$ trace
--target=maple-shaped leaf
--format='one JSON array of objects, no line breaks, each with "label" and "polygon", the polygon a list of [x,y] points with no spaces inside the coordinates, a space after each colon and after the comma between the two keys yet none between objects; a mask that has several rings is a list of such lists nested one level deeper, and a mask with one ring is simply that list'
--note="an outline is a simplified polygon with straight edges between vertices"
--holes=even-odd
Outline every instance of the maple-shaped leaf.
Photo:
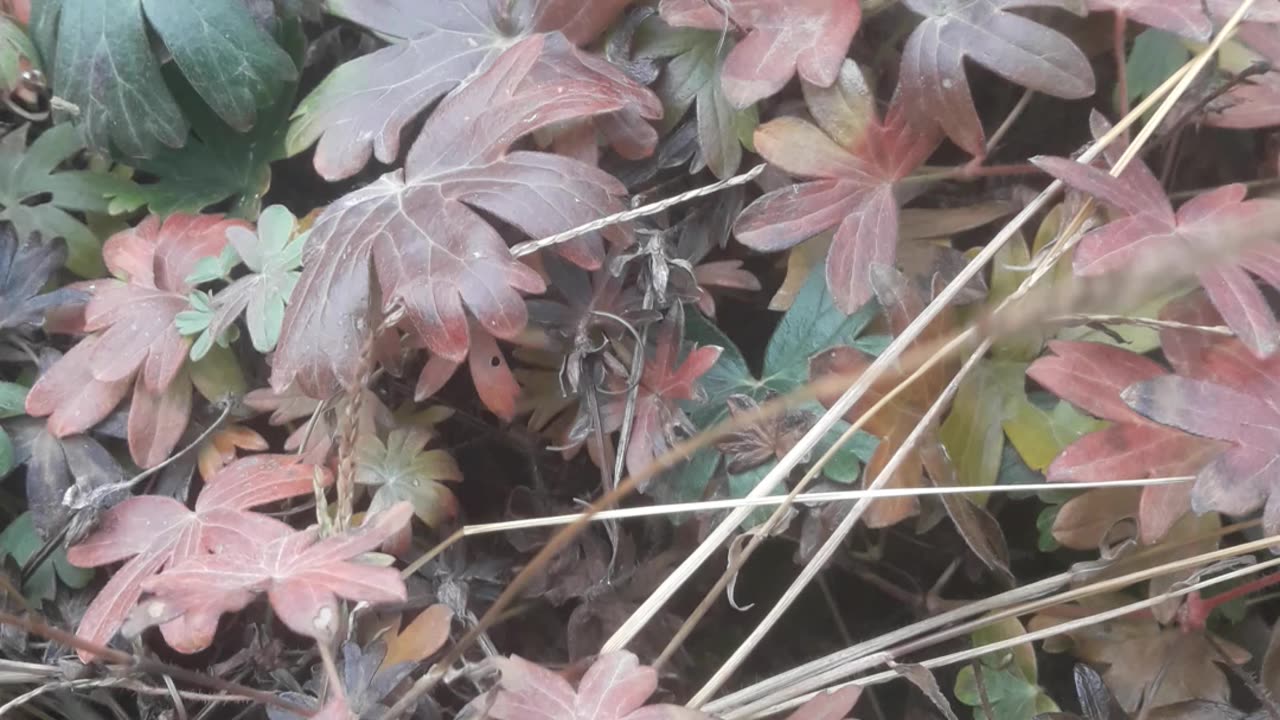
[{"label": "maple-shaped leaf", "polygon": [[640,665],[635,655],[624,650],[600,655],[583,676],[576,691],[564,677],[517,656],[495,659],[501,674],[497,695],[487,714],[496,720],[711,720],[706,714],[676,705],[643,705],[658,687],[657,671]]},{"label": "maple-shaped leaf", "polygon": [[[455,364],[466,357],[469,343],[468,313],[496,338],[512,338],[523,328],[528,313],[518,291],[541,292],[546,285],[534,270],[514,258],[500,235],[475,210],[489,212],[532,237],[546,236],[617,211],[624,188],[614,177],[578,161],[547,153],[508,150],[516,139],[537,128],[639,104],[658,114],[656,99],[603,63],[563,65],[546,48],[566,41],[558,35],[535,35],[509,48],[485,72],[439,104],[408,154],[405,167],[331,204],[312,227],[301,279],[287,311],[272,374],[273,387],[283,388],[296,378],[302,389],[319,398],[354,379],[363,337],[372,322],[371,299],[380,296],[384,308],[403,307],[411,339]],[[598,235],[561,246],[561,252],[583,266],[598,267],[604,256]],[[616,228],[604,234],[625,241],[625,234]]]},{"label": "maple-shaped leaf", "polygon": [[[205,258],[185,280],[193,285],[216,279],[224,279],[231,268],[243,262],[249,273],[232,281],[208,300],[205,307],[196,307],[178,314],[175,319],[183,335],[199,334],[190,351],[193,361],[202,358],[240,315],[244,315],[254,348],[263,354],[272,351],[278,341],[285,308],[301,273],[302,255],[307,233],[297,233],[297,219],[282,205],[272,205],[264,210],[258,218],[256,231],[237,225],[226,227],[227,245],[218,258]],[[193,306],[200,300],[193,296]]]},{"label": "maple-shaped leaf", "polygon": [[[192,509],[169,497],[146,495],[128,498],[105,512],[96,533],[68,550],[68,559],[78,567],[95,567],[126,560],[110,578],[86,610],[76,633],[100,646],[108,643],[137,603],[143,591],[143,582],[168,566],[213,549],[205,531],[221,511],[242,511],[288,498],[312,494],[316,483],[330,484],[333,476],[321,467],[300,463],[296,456],[256,455],[232,463],[207,480]],[[207,647],[216,628],[218,615],[190,616],[161,626],[168,644],[181,652],[195,652]],[[82,653],[81,657],[87,661],[92,654]]]},{"label": "maple-shaped leaf", "polygon": [[662,0],[659,7],[662,18],[673,26],[698,28],[722,33],[734,25],[748,32],[728,55],[721,70],[721,80],[725,96],[733,107],[743,108],[780,91],[796,73],[805,81],[826,88],[835,82],[861,19],[861,5],[855,0]]},{"label": "maple-shaped leaf", "polygon": [[1062,33],[1009,11],[1014,9],[1041,7],[1061,8],[1083,16],[1084,8],[1073,0],[977,0],[962,2],[947,0],[906,0],[904,5],[924,18],[907,40],[900,69],[902,101],[907,115],[917,123],[937,122],[953,142],[977,158],[985,155],[985,135],[973,101],[963,64],[966,57],[1005,78],[1024,87],[1058,97],[1076,99],[1091,96],[1096,88],[1089,59]]},{"label": "maple-shaped leaf", "polygon": [[99,242],[91,230],[67,211],[107,212],[109,206],[108,197],[127,190],[131,183],[117,176],[85,170],[57,170],[61,164],[84,149],[84,142],[69,125],[57,125],[45,131],[28,146],[27,141],[30,126],[24,125],[7,133],[0,141],[0,167],[6,168],[0,175],[0,220],[12,223],[19,238],[29,238],[35,234],[50,240],[61,237],[67,245],[67,265],[74,272],[84,277],[100,276],[103,267]]},{"label": "maple-shaped leaf", "polygon": [[[645,360],[634,407],[634,417],[626,453],[626,468],[633,475],[641,471],[678,442],[677,430],[689,431],[692,426],[681,405],[705,397],[698,382],[715,364],[722,351],[718,346],[695,347],[682,354],[683,322],[682,313],[676,310],[659,326],[650,352]],[[607,433],[620,430],[628,406],[626,388],[622,387],[619,392],[600,407],[602,430]],[[579,441],[587,439],[595,457],[604,459],[605,453],[595,444],[595,434],[589,431],[589,424],[595,420],[584,406],[571,436]]]},{"label": "maple-shaped leaf", "polygon": [[804,84],[806,101],[818,126],[797,117],[782,117],[760,126],[755,133],[756,150],[778,168],[809,181],[771,191],[748,206],[737,220],[733,231],[740,242],[756,250],[771,252],[786,249],[824,230],[836,227],[826,266],[827,281],[838,308],[850,314],[872,297],[868,274],[873,263],[892,265],[897,253],[899,210],[894,186],[930,156],[940,140],[932,125],[908,123],[902,104],[895,100],[882,123],[874,119],[874,101],[856,64],[846,62],[835,85],[825,89]]},{"label": "maple-shaped leaf", "polygon": [[78,109],[75,114],[67,113],[93,148],[105,153],[115,149],[130,157],[145,157],[163,147],[178,148],[187,140],[187,123],[165,82],[159,59],[154,55],[152,32],[163,44],[161,49],[215,114],[237,131],[245,131],[255,124],[258,108],[266,106],[298,72],[291,58],[258,23],[241,0],[63,0],[38,9],[43,30],[35,35],[43,57],[52,59],[52,91]]},{"label": "maple-shaped leaf", "polygon": [[62,266],[67,254],[65,244],[58,240],[44,242],[37,235],[20,242],[11,224],[0,222],[0,331],[25,331],[40,325],[47,311],[61,306],[84,301],[87,295],[73,288],[64,286],[47,293],[42,291],[53,273]]},{"label": "maple-shaped leaf", "polygon": [[[1101,677],[1125,711],[1134,712],[1140,707],[1157,708],[1190,699],[1230,702],[1231,684],[1218,663],[1241,666],[1251,659],[1249,651],[1222,637],[1212,636],[1205,632],[1161,626],[1151,615],[1134,613],[1104,622],[1083,626],[1046,641],[1044,648],[1052,653],[1067,650],[1080,659],[1106,668]],[[1116,608],[1130,600],[1114,593],[1061,607],[1059,612],[1047,612],[1033,616],[1027,625],[1031,631],[1043,630],[1089,614]],[[1217,714],[1173,714],[1169,717],[1223,717]]]},{"label": "maple-shaped leaf", "polygon": [[[1078,275],[1090,276],[1138,266],[1153,257],[1212,245],[1226,229],[1264,225],[1280,210],[1280,201],[1269,199],[1246,200],[1247,188],[1242,184],[1229,184],[1195,196],[1175,211],[1156,177],[1138,160],[1129,165],[1119,179],[1100,169],[1063,158],[1039,156],[1032,161],[1048,173],[1114,207],[1122,216],[1084,235],[1074,253],[1074,269]],[[1225,263],[1213,263],[1195,275],[1230,328],[1248,347],[1263,357],[1280,347],[1280,325],[1255,281],[1254,275],[1280,288],[1280,247],[1270,243],[1257,243]]]},{"label": "maple-shaped leaf", "polygon": [[168,458],[188,422],[191,400],[191,381],[184,365],[190,340],[180,334],[174,320],[185,308],[191,287],[186,278],[200,259],[217,256],[226,243],[225,230],[240,223],[217,215],[198,216],[174,215],[163,221],[151,215],[136,227],[113,234],[102,249],[107,266],[117,278],[94,281],[84,313],[84,329],[91,333],[40,377],[27,397],[27,413],[35,417],[49,416],[49,431],[60,437],[85,431],[106,417],[132,387],[134,391],[129,414],[129,444],[132,457],[141,467],[151,467]]},{"label": "maple-shaped leaf", "polygon": [[363,435],[356,447],[356,482],[376,488],[368,510],[376,513],[405,500],[412,505],[415,515],[430,527],[436,527],[456,514],[457,502],[452,493],[442,482],[461,482],[463,475],[452,457],[443,449],[425,450],[426,445],[432,440],[432,433],[416,428],[391,430],[384,443],[377,435]]},{"label": "maple-shaped leaf", "polygon": [[1280,531],[1280,501],[1277,447],[1280,436],[1280,354],[1261,361],[1237,339],[1219,342],[1202,354],[1199,377],[1168,375],[1138,383],[1125,390],[1121,397],[1135,411],[1152,420],[1191,433],[1229,443],[1228,448],[1199,470],[1191,495],[1192,507],[1198,512],[1217,511],[1232,515],[1243,515],[1265,505],[1263,524],[1268,533]]},{"label": "maple-shaped leaf", "polygon": [[[1058,454],[1045,475],[1050,482],[1105,482],[1111,480],[1194,474],[1224,448],[1221,444],[1155,423],[1130,409],[1120,397],[1131,385],[1170,375],[1167,370],[1150,359],[1126,350],[1097,343],[1056,341],[1049,344],[1053,355],[1039,358],[1027,369],[1027,376],[1057,395],[1095,416],[1113,422],[1108,427],[1085,435]],[[1188,493],[1167,493],[1166,488],[1152,486],[1144,491],[1139,507],[1139,529],[1145,543],[1157,542],[1190,506]]]},{"label": "maple-shaped leaf", "polygon": [[406,588],[398,570],[356,562],[359,556],[380,546],[405,526],[412,514],[410,503],[400,503],[367,518],[363,525],[344,533],[318,540],[318,530],[295,531],[289,524],[267,516],[224,507],[204,513],[204,536],[215,552],[187,555],[158,574],[143,581],[142,588],[154,595],[139,610],[154,617],[184,617],[215,621],[221,614],[238,611],[248,605],[259,593],[266,593],[279,619],[294,632],[328,643],[342,623],[337,598],[376,604],[406,600]]},{"label": "maple-shaped leaf", "polygon": [[[351,176],[365,166],[373,154],[382,163],[394,163],[399,156],[402,131],[434,102],[489,65],[507,48],[545,33],[563,33],[557,44],[583,45],[593,40],[617,18],[629,0],[602,0],[585,4],[575,0],[519,0],[497,3],[486,0],[393,0],[371,3],[360,0],[334,0],[328,3],[328,11],[365,27],[393,44],[345,63],[328,75],[297,107],[286,143],[291,156],[319,141],[315,157],[316,171],[330,181]],[[566,49],[559,59],[574,73],[597,65]],[[649,118],[645,101],[637,100],[632,109]]]},{"label": "maple-shaped leaf", "polygon": [[[939,363],[868,420],[862,429],[881,439],[865,468],[864,484],[877,478],[919,423],[957,369],[955,363]],[[1012,582],[1006,540],[993,517],[970,499],[957,495],[942,495],[942,500],[960,535],[981,561],[1008,582]],[[887,482],[884,487],[923,487],[927,478],[939,487],[959,485],[955,468],[942,443],[936,423],[925,431]],[[895,335],[901,334],[928,304],[927,295],[897,269],[878,264],[871,267],[871,282],[880,305],[884,308],[890,328]],[[866,370],[874,358],[853,347],[842,346],[818,354],[809,361],[811,378],[837,374],[851,377]],[[864,520],[869,527],[887,527],[919,513],[919,502],[913,497],[876,500],[867,510]],[[853,423],[899,382],[896,376],[888,375],[875,382],[863,397],[844,415],[846,420]],[[947,309],[929,324],[915,342],[926,348],[944,340],[955,322],[954,313]],[[823,405],[830,408],[840,393],[819,396]],[[942,279],[936,277],[932,281],[935,293]]]}]

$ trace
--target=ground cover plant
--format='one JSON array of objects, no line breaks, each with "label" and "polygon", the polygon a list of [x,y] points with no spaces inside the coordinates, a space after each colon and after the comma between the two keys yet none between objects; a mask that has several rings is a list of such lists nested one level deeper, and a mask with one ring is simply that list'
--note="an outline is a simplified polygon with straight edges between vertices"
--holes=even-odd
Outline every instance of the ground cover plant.
[{"label": "ground cover plant", "polygon": [[701,720],[890,718],[1280,720],[1280,117],[1280,2],[1264,0],[0,0],[0,718],[419,718],[423,720]]}]

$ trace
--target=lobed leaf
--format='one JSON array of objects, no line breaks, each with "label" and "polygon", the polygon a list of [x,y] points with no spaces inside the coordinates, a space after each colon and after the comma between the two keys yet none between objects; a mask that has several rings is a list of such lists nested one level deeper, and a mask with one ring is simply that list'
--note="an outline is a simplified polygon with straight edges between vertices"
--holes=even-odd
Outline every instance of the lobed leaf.
[{"label": "lobed leaf", "polygon": [[1065,35],[1008,10],[1029,7],[1055,7],[1084,13],[1069,0],[905,0],[906,7],[924,18],[906,41],[901,68],[901,101],[910,120],[922,124],[938,122],[950,140],[977,158],[985,156],[985,135],[973,101],[962,63],[966,57],[1016,84],[1058,97],[1077,99],[1093,94],[1095,85],[1092,69],[1086,56]]},{"label": "lobed leaf", "polygon": [[[528,314],[519,292],[543,291],[543,278],[511,255],[505,241],[475,210],[487,211],[531,236],[547,235],[619,210],[623,186],[613,177],[569,158],[531,151],[509,151],[510,144],[528,132],[554,123],[640,105],[658,113],[654,97],[605,65],[588,60],[555,35],[535,35],[511,47],[487,71],[441,103],[410,150],[404,168],[338,200],[323,212],[313,228],[295,298],[287,308],[271,384],[280,390],[295,380],[316,398],[352,381],[376,292],[385,310],[399,305],[405,309],[404,325],[413,341],[426,346],[433,355],[457,364],[466,356],[470,342],[468,313],[496,338],[513,338],[524,326]],[[583,266],[597,267],[604,258],[598,235],[560,247],[561,252]],[[606,234],[625,240],[616,230]]]}]

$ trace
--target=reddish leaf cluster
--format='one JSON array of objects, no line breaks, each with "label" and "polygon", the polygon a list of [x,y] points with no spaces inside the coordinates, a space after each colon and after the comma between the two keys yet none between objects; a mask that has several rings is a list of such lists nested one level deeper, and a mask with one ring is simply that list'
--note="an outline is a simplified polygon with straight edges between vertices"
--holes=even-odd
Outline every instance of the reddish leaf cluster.
[{"label": "reddish leaf cluster", "polygon": [[730,53],[723,66],[721,80],[726,98],[737,108],[744,108],[781,90],[797,72],[804,81],[826,88],[835,82],[861,20],[861,6],[853,0],[661,0],[660,11],[663,19],[673,26],[723,31],[734,25],[748,32]]},{"label": "reddish leaf cluster", "polygon": [[[444,100],[432,114],[408,154],[404,167],[328,206],[312,229],[303,273],[287,311],[271,382],[280,391],[296,380],[308,394],[319,398],[354,381],[364,339],[382,312],[398,306],[406,312],[402,325],[414,341],[454,366],[466,357],[472,340],[468,312],[485,332],[500,338],[513,338],[525,325],[527,312],[520,292],[541,292],[546,285],[538,274],[512,256],[504,240],[475,210],[488,212],[531,236],[549,235],[621,209],[622,185],[613,177],[578,160],[540,152],[508,149],[515,140],[538,128],[634,107],[650,118],[661,113],[655,97],[604,62],[579,53],[557,35],[534,35],[510,47],[484,72]],[[557,251],[584,267],[599,267],[605,255],[598,234],[560,245]],[[615,228],[604,233],[616,241],[627,241],[626,234]],[[370,308],[373,297],[381,298],[382,307]]]},{"label": "reddish leaf cluster", "polygon": [[[393,41],[391,45],[348,62],[328,77],[297,108],[298,119],[289,131],[289,148],[295,153],[318,141],[314,166],[321,176],[333,180],[349,177],[365,166],[373,154],[382,163],[394,163],[399,158],[403,131],[424,109],[490,64],[510,46],[527,37],[566,49],[557,59],[578,73],[600,63],[568,51],[567,44],[584,45],[598,37],[619,15],[629,0],[600,0],[584,3],[573,0],[520,0],[498,3],[487,0],[394,0],[372,3],[355,0],[334,0],[327,9]],[[648,155],[658,139],[655,131],[640,119],[650,116],[643,100],[604,120],[601,131],[621,147],[640,148],[639,155]],[[595,147],[595,132],[577,138]]]},{"label": "reddish leaf cluster", "polygon": [[152,215],[136,226],[113,235],[103,246],[104,261],[115,277],[86,284],[91,297],[84,310],[82,330],[90,333],[55,364],[36,383],[26,399],[26,413],[36,417],[48,416],[48,430],[58,437],[84,432],[104,419],[133,389],[128,428],[130,454],[141,467],[152,467],[169,457],[186,427],[191,409],[192,385],[185,368],[190,339],[180,335],[174,317],[187,308],[191,286],[186,279],[200,259],[218,257],[226,243],[226,229],[243,223],[216,215],[177,215],[163,221]]},{"label": "reddish leaf cluster", "polygon": [[[1091,482],[1193,474],[1222,449],[1221,444],[1152,422],[1128,407],[1120,396],[1131,385],[1169,375],[1165,369],[1146,357],[1118,348],[1097,343],[1057,341],[1048,344],[1054,355],[1035,360],[1026,374],[1061,398],[1098,417],[1114,422],[1110,427],[1085,435],[1058,455],[1045,473],[1049,481]],[[1144,489],[1139,507],[1139,527],[1144,543],[1158,541],[1190,507],[1188,486],[1152,486]]]},{"label": "reddish leaf cluster", "polygon": [[629,652],[619,651],[601,655],[585,673],[576,691],[565,678],[517,656],[496,660],[502,673],[498,693],[488,715],[496,720],[711,720],[703,713],[674,705],[643,705],[657,688],[657,672],[650,667],[640,666],[635,656]]},{"label": "reddish leaf cluster", "polygon": [[743,244],[765,252],[784,250],[826,229],[837,228],[827,259],[827,281],[838,308],[850,314],[872,297],[868,271],[875,264],[893,265],[897,253],[899,211],[894,186],[925,161],[941,141],[932,122],[921,125],[909,122],[900,100],[891,105],[883,122],[874,117],[873,100],[856,65],[847,60],[836,83],[827,89],[805,85],[806,102],[817,125],[796,117],[781,117],[758,128],[754,136],[757,151],[777,167],[809,181],[768,192],[745,209],[736,222],[734,233]]},{"label": "reddish leaf cluster", "polygon": [[[1225,229],[1265,226],[1267,219],[1280,211],[1280,201],[1269,199],[1245,199],[1248,189],[1242,184],[1231,184],[1197,195],[1175,211],[1159,181],[1141,161],[1132,162],[1118,178],[1096,168],[1063,158],[1039,157],[1032,161],[1050,174],[1108,204],[1120,215],[1117,219],[1084,235],[1074,255],[1075,272],[1087,276],[1131,268],[1160,254],[1191,251],[1200,255],[1210,254]],[[1280,325],[1253,276],[1280,288],[1280,247],[1270,243],[1255,243],[1226,263],[1209,263],[1197,257],[1198,280],[1227,324],[1253,352],[1265,357],[1280,347]],[[1117,150],[1113,147],[1107,156],[1114,162]],[[1095,117],[1095,132],[1105,128]]]}]

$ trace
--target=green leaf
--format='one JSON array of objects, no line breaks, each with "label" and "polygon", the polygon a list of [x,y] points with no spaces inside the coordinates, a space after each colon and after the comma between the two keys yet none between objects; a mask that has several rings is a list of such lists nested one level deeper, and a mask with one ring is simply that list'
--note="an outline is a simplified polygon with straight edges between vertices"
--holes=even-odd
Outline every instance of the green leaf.
[{"label": "green leaf", "polygon": [[456,501],[452,493],[443,483],[462,481],[462,474],[453,458],[444,449],[424,450],[432,437],[431,433],[416,428],[392,430],[384,443],[372,434],[363,435],[356,449],[356,483],[378,487],[368,509],[372,514],[403,501],[411,502],[416,515],[430,527],[436,527],[456,513]]},{"label": "green leaf", "polygon": [[242,262],[233,245],[228,244],[217,257],[205,257],[196,262],[193,270],[186,278],[186,282],[193,286],[215,281],[223,281],[229,278],[232,270]]},{"label": "green leaf", "polygon": [[0,380],[0,420],[25,415],[25,398],[30,388],[20,384]]},{"label": "green leaf", "polygon": [[[729,495],[734,498],[746,497],[763,479],[766,475],[776,467],[776,463],[770,462],[738,474],[728,474],[727,479]],[[762,506],[755,509],[745,518],[740,527],[745,530],[764,524],[775,511],[776,506]],[[786,494],[786,487],[778,486],[769,494],[774,495],[781,495]]]},{"label": "green leaf", "polygon": [[16,467],[16,462],[14,448],[12,441],[7,432],[2,428],[0,428],[0,479],[5,477]]},{"label": "green leaf", "polygon": [[1184,65],[1191,56],[1191,52],[1179,37],[1168,32],[1152,28],[1144,30],[1135,39],[1126,63],[1127,86],[1129,103],[1145,98],[1169,77]]},{"label": "green leaf", "polygon": [[[243,132],[255,124],[259,109],[278,99],[285,85],[298,77],[294,61],[258,26],[242,0],[62,0],[60,10],[41,13],[37,36],[46,57],[53,56],[53,91],[78,107],[73,118],[92,147],[105,153],[114,149],[131,158],[146,158],[166,148],[180,148],[187,140],[187,125],[179,106],[167,85],[149,39],[147,21],[192,87],[216,115],[232,128]],[[50,29],[56,11],[56,35]],[[56,48],[47,47],[52,38]]]},{"label": "green leaf", "polygon": [[24,239],[37,232],[45,239],[64,238],[68,249],[67,267],[82,277],[97,277],[105,273],[100,244],[94,233],[67,211],[108,212],[107,197],[128,190],[129,181],[113,175],[83,170],[56,171],[58,166],[82,150],[84,145],[74,128],[68,125],[57,125],[45,131],[27,147],[29,127],[25,125],[11,131],[0,140],[0,220],[10,220],[20,238]]},{"label": "green leaf", "polygon": [[147,18],[168,49],[189,83],[220,118],[235,130],[243,132],[254,126],[258,108],[277,102],[281,88],[298,77],[293,59],[252,19],[242,0],[143,0]]},{"label": "green leaf", "polygon": [[189,352],[191,360],[196,361],[204,357],[216,342],[225,347],[229,342],[213,328],[215,313],[212,304],[212,296],[203,291],[196,291],[187,296],[191,308],[177,313],[174,320],[179,333],[185,336],[198,335]]},{"label": "green leaf", "polygon": [[[160,148],[150,157],[133,161],[134,167],[157,177],[156,182],[133,186],[130,192],[117,195],[110,206],[114,212],[131,211],[145,205],[153,212],[163,216],[178,212],[197,213],[228,198],[236,198],[233,214],[248,218],[257,217],[259,205],[271,182],[270,164],[285,157],[284,139],[296,92],[296,83],[286,82],[258,108],[257,122],[244,132],[220,120],[196,91],[176,73],[171,73],[170,83],[179,104],[192,126],[192,135],[180,149]],[[305,40],[296,23],[289,23],[284,41],[300,59]]]},{"label": "green leaf", "polygon": [[962,667],[957,676],[954,692],[958,700],[974,708],[974,720],[1026,720],[1044,712],[1054,712],[1059,709],[1040,687],[1008,669],[983,668],[983,682],[987,697],[991,704],[991,715],[981,708],[982,702],[978,691],[973,665]]},{"label": "green leaf", "polygon": [[[956,396],[950,413],[940,428],[940,438],[955,464],[957,479],[961,485],[972,486],[995,485],[1000,470],[1005,439],[1002,423],[1006,416],[1006,407],[1023,394],[1026,363],[987,361],[980,364],[962,384]],[[975,494],[968,497],[976,504],[984,506],[987,494]]]},{"label": "green leaf", "polygon": [[[856,483],[860,479],[862,465],[869,461],[879,443],[878,438],[863,432],[857,432],[845,445],[840,448],[824,466],[822,472],[824,476],[831,480],[846,484]],[[831,431],[821,438],[810,454],[816,463],[843,434],[849,425],[843,421],[838,421]]]},{"label": "green leaf", "polygon": [[[67,587],[80,588],[86,586],[93,576],[93,571],[73,566],[67,561],[65,549],[59,546],[44,563],[38,567],[21,589],[27,600],[34,605],[55,598],[57,582],[60,578]],[[0,558],[10,557],[19,565],[24,564],[40,550],[43,544],[38,535],[30,512],[25,512],[9,524],[0,535]]]},{"label": "green leaf", "polygon": [[[956,698],[965,704],[976,708],[974,718],[993,720],[1025,720],[1043,712],[1054,712],[1058,708],[1037,684],[1038,674],[1034,649],[1029,642],[1010,649],[986,654],[979,658],[983,673],[982,678],[986,697],[992,707],[990,717],[982,707],[982,696],[978,690],[974,667],[969,665],[961,669],[957,676],[954,689]],[[1015,618],[1007,618],[979,629],[972,634],[973,645],[977,647],[1016,637],[1024,633],[1024,626]]]},{"label": "green leaf", "polygon": [[[180,147],[185,140],[187,128],[178,106],[165,86],[158,63],[152,53],[139,0],[63,0],[57,24],[52,81],[53,92],[78,107],[78,113],[66,119],[74,119],[90,146],[103,153],[109,153],[113,146],[129,158],[146,156],[163,146]],[[230,67],[234,67],[234,59],[227,59]]]},{"label": "green leaf", "polygon": [[229,348],[215,344],[200,360],[190,364],[191,381],[199,393],[210,402],[220,402],[232,397],[242,397],[247,391],[247,383],[235,353]]},{"label": "green leaf", "polygon": [[1061,547],[1053,533],[1053,529],[1061,504],[1050,504],[1042,508],[1036,519],[1036,524],[1038,535],[1037,548],[1043,552],[1053,552]]},{"label": "green leaf", "polygon": [[835,304],[827,286],[824,266],[820,264],[812,270],[791,306],[782,318],[767,346],[764,363],[764,383],[783,392],[799,387],[807,382],[809,373],[809,359],[818,353],[836,346],[851,345],[867,352],[881,346],[879,339],[869,345],[867,340],[859,337],[879,310],[875,302],[869,302],[852,315],[845,315]]},{"label": "green leaf", "polygon": [[697,407],[691,408],[696,416],[713,410],[713,415],[722,416],[727,413],[724,401],[733,394],[745,394],[755,397],[760,385],[759,381],[755,378],[740,350],[718,327],[699,312],[690,312],[686,314],[685,339],[701,346],[712,345],[721,347],[722,351],[715,364],[698,381],[707,399]]},{"label": "green leaf", "polygon": [[665,109],[662,125],[664,130],[672,129],[685,115],[691,106],[696,104],[696,122],[703,159],[714,174],[722,179],[734,175],[741,163],[743,145],[751,148],[750,137],[759,121],[754,105],[738,111],[725,97],[720,77],[725,58],[734,46],[733,40],[713,31],[669,28],[656,18],[644,23],[650,30],[637,40],[635,55],[651,57],[671,57],[654,88]]}]

